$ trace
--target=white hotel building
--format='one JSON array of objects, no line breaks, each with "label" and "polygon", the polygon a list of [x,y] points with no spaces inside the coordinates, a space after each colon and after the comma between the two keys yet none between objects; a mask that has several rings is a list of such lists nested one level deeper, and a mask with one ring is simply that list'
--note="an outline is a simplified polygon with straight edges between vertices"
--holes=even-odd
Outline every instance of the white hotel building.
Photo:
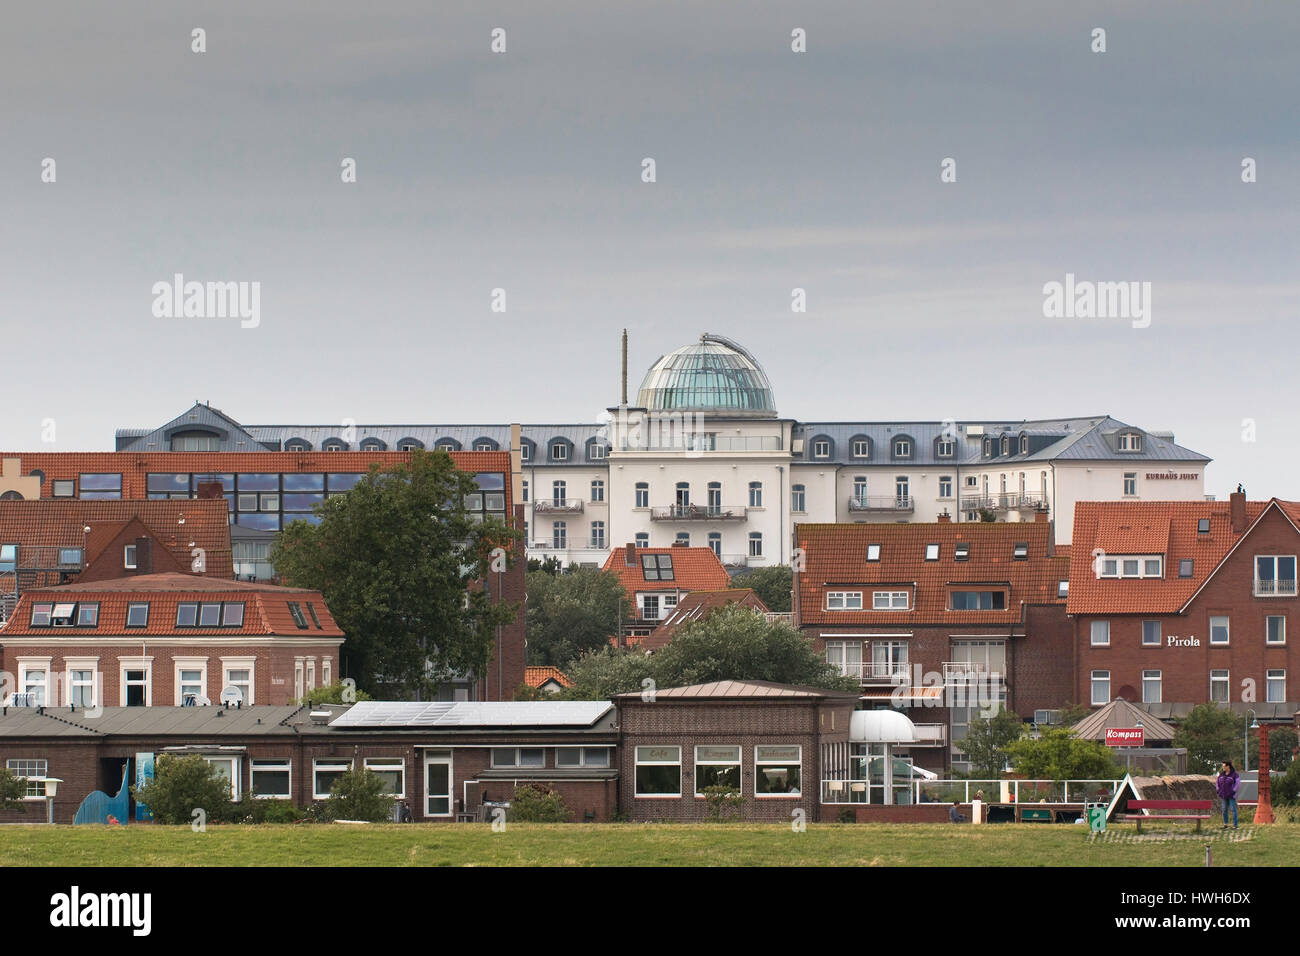
[{"label": "white hotel building", "polygon": [[[884,422],[876,421],[798,422],[778,415],[770,383],[759,362],[740,345],[717,335],[707,335],[656,360],[645,374],[633,405],[624,398],[601,422],[580,424],[468,425],[243,425],[206,406],[197,406],[162,428],[118,430],[117,450],[158,451],[156,435],[171,434],[175,450],[232,450],[495,450],[512,448],[522,482],[529,556],[597,566],[621,544],[709,546],[733,568],[790,563],[794,523],[932,521],[945,512],[956,521],[1022,521],[1045,509],[1061,545],[1069,543],[1076,500],[1203,500],[1206,457],[1176,444],[1171,433],[1144,430],[1107,416],[1009,421]],[[202,424],[216,415],[221,425],[205,438]]]}]

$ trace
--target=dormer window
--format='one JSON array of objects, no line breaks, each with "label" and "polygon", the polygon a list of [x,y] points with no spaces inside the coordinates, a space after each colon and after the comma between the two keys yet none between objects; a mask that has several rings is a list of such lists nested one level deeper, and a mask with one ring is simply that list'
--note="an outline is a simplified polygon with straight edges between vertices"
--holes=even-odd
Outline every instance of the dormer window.
[{"label": "dormer window", "polygon": [[589,460],[603,460],[606,456],[606,450],[605,446],[599,443],[593,443],[589,445],[588,454]]},{"label": "dormer window", "polygon": [[133,544],[124,546],[124,568],[133,570],[138,568],[137,557],[137,546]]},{"label": "dormer window", "polygon": [[360,447],[362,451],[373,452],[386,450],[384,442],[376,438],[365,438],[361,443]]},{"label": "dormer window", "polygon": [[910,439],[904,438],[896,438],[893,443],[893,454],[895,459],[906,459],[911,457],[912,453],[912,443]]},{"label": "dormer window", "polygon": [[1023,455],[1028,454],[1029,440],[1027,435],[1021,435],[1019,441],[1019,446],[1020,454]]},{"label": "dormer window", "polygon": [[532,444],[526,441],[521,443],[521,460],[528,463],[532,458]]},{"label": "dormer window", "polygon": [[311,446],[305,439],[297,438],[293,438],[286,441],[284,445],[284,450],[288,452],[306,452],[311,450]]},{"label": "dormer window", "polygon": [[1125,555],[1123,556],[1107,556],[1101,559],[1101,566],[1100,578],[1163,578],[1163,555]]},{"label": "dormer window", "polygon": [[993,454],[993,445],[991,437],[985,437],[983,441],[983,446],[982,451],[984,457],[991,457]]},{"label": "dormer window", "polygon": [[347,443],[338,438],[327,438],[322,443],[322,450],[326,452],[339,452],[346,451],[348,447]]},{"label": "dormer window", "polygon": [[955,440],[948,438],[940,438],[936,443],[936,456],[940,458],[951,458],[955,456],[955,449],[956,445]]},{"label": "dormer window", "polygon": [[852,442],[852,454],[854,458],[865,459],[870,458],[870,440],[866,438],[855,438]]},{"label": "dormer window", "polygon": [[1009,454],[1010,450],[1010,441],[1009,437],[1004,435],[1001,439],[1000,448],[1000,453],[1004,456]]},{"label": "dormer window", "polygon": [[558,462],[568,461],[568,446],[562,442],[554,442],[550,447],[550,460]]},{"label": "dormer window", "polygon": [[813,443],[813,458],[828,458],[830,455],[831,442],[827,439],[816,439]]},{"label": "dormer window", "polygon": [[1118,437],[1118,450],[1122,452],[1141,452],[1142,439],[1140,434],[1132,432],[1123,432]]}]

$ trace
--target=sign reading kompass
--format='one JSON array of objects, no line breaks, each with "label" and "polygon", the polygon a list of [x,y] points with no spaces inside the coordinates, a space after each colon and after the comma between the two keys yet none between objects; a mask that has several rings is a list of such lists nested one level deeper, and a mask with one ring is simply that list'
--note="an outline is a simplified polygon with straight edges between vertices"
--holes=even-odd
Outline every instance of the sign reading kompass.
[{"label": "sign reading kompass", "polygon": [[1140,727],[1135,728],[1108,728],[1105,732],[1105,745],[1113,747],[1138,747],[1144,744],[1144,730]]}]

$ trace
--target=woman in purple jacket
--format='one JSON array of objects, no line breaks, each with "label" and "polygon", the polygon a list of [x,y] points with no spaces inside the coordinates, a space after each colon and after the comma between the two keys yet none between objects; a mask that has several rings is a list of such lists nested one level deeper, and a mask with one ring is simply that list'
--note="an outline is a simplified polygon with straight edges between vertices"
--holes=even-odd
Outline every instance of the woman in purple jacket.
[{"label": "woman in purple jacket", "polygon": [[1237,794],[1240,781],[1240,777],[1230,761],[1225,761],[1216,779],[1216,790],[1223,803],[1223,829],[1227,829],[1229,806],[1232,812],[1232,829],[1238,829],[1237,806]]}]

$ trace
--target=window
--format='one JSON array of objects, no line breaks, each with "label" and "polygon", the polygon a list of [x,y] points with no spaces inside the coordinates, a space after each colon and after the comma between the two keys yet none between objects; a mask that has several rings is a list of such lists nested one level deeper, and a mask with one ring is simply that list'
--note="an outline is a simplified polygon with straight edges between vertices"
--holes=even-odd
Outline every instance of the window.
[{"label": "window", "polygon": [[1210,636],[1210,645],[1225,645],[1229,643],[1229,618],[1226,616],[1211,616],[1209,620]]},{"label": "window", "polygon": [[522,480],[522,501],[526,503],[529,501],[529,480]]},{"label": "window", "polygon": [[1141,451],[1141,436],[1135,433],[1128,432],[1122,433],[1118,436],[1118,450],[1124,452],[1137,452]]},{"label": "window", "polygon": [[659,600],[659,595],[644,595],[642,598],[642,618],[645,620],[652,620],[656,621],[660,619]]},{"label": "window", "polygon": [[[242,626],[244,617],[244,604],[241,602],[233,602],[229,603],[224,603],[222,607],[222,626],[230,626],[235,627]],[[312,606],[309,604],[309,611]]]},{"label": "window", "polygon": [[99,605],[96,603],[80,603],[77,608],[77,626],[90,627],[97,627]]},{"label": "window", "polygon": [[898,438],[893,441],[893,457],[897,459],[906,459],[911,457],[912,449],[912,444],[910,439]]},{"label": "window", "polygon": [[649,496],[648,483],[640,482],[635,484],[635,507],[640,508],[645,508],[649,507]]},{"label": "window", "polygon": [[688,508],[690,504],[690,486],[689,482],[677,482],[675,486],[675,503],[680,512]]},{"label": "window", "polygon": [[1162,631],[1161,622],[1157,620],[1144,620],[1142,623],[1142,644],[1145,646],[1159,646],[1162,642]]},{"label": "window", "polygon": [[1210,671],[1210,702],[1223,703],[1229,702],[1229,671],[1225,669],[1216,669]]},{"label": "window", "polygon": [[562,442],[554,442],[550,447],[550,460],[559,462],[563,461],[567,461],[568,455],[568,445]]},{"label": "window", "polygon": [[123,671],[123,683],[122,688],[123,706],[148,706],[150,702],[149,673],[147,667],[125,667]]},{"label": "window", "polygon": [[1091,637],[1090,642],[1092,646],[1108,646],[1110,643],[1110,622],[1107,620],[1093,620],[1090,626]]},{"label": "window", "polygon": [[953,497],[953,481],[952,476],[940,476],[939,481],[939,498],[949,498]]},{"label": "window", "polygon": [[70,498],[75,496],[75,481],[71,480],[57,480],[53,482],[53,497],[58,498]]},{"label": "window", "polygon": [[364,759],[364,769],[370,771],[375,774],[384,782],[383,793],[399,798],[405,797],[405,760],[401,757],[369,757]]},{"label": "window", "polygon": [[801,484],[792,485],[791,492],[791,511],[798,513],[802,513],[806,512],[806,507],[805,486]]},{"label": "window", "polygon": [[849,592],[845,591],[833,591],[827,593],[826,606],[828,610],[854,610],[862,608],[862,591]]},{"label": "window", "polygon": [[1000,454],[1004,456],[1008,455],[1010,451],[1010,437],[1003,435],[1000,441]]},{"label": "window", "polygon": [[1019,452],[1023,455],[1028,453],[1029,440],[1027,435],[1021,435],[1019,439]]},{"label": "window", "polygon": [[60,548],[58,563],[61,565],[70,565],[78,568],[82,563],[82,548]]},{"label": "window", "polygon": [[950,592],[951,610],[1006,610],[1006,591],[974,591],[958,590]]},{"label": "window", "polygon": [[1194,571],[1194,559],[1181,559],[1179,562],[1179,578],[1192,578]]},{"label": "window", "polygon": [[649,548],[649,535],[645,532],[639,532],[635,534],[634,541],[635,548]]},{"label": "window", "polygon": [[868,545],[867,552],[867,561],[872,562],[877,562],[880,560],[881,546],[879,543],[872,543]]},{"label": "window", "polygon": [[313,798],[318,799],[328,799],[330,795],[334,784],[346,773],[352,769],[350,761],[344,760],[325,760],[315,759],[313,763]]},{"label": "window", "polygon": [[1137,496],[1137,477],[1136,473],[1125,473],[1123,479],[1123,492],[1124,496]]},{"label": "window", "polygon": [[601,747],[557,747],[556,752],[556,767],[561,768],[578,768],[582,767],[597,768],[608,768],[610,764],[610,753],[609,748]]},{"label": "window", "polygon": [[16,570],[19,551],[19,545],[15,544],[4,544],[0,546],[0,572],[13,572]]},{"label": "window", "polygon": [[741,793],[741,747],[737,746],[695,746],[695,797],[704,797],[706,788],[717,786],[727,787],[730,792]]},{"label": "window", "polygon": [[1197,528],[1198,534],[1204,534],[1210,532],[1210,519],[1206,518],[1198,519],[1198,524]]},{"label": "window", "polygon": [[721,557],[721,548],[722,536],[720,532],[708,532],[707,545],[720,560]]},{"label": "window", "polygon": [[47,603],[37,603],[32,605],[32,613],[31,626],[50,626],[53,608],[53,604]]},{"label": "window", "polygon": [[183,706],[200,704],[206,697],[206,662],[198,660],[179,660],[176,665],[177,705]]},{"label": "window", "polygon": [[707,507],[710,514],[720,514],[722,510],[721,499],[721,482],[708,482],[707,489]]},{"label": "window", "polygon": [[1255,596],[1297,596],[1296,556],[1256,556]]},{"label": "window", "polygon": [[553,481],[552,494],[552,502],[556,505],[562,506],[566,502],[567,488],[567,483],[563,480]]},{"label": "window", "polygon": [[79,478],[80,498],[84,500],[97,500],[118,499],[122,498],[121,483],[121,474],[82,474]]},{"label": "window", "polygon": [[521,443],[521,461],[527,462],[531,460],[532,456],[532,444],[526,441]]},{"label": "window", "polygon": [[859,475],[854,477],[853,488],[853,497],[856,502],[863,505],[867,504],[868,492],[867,494],[868,481],[867,477]]},{"label": "window", "polygon": [[199,627],[216,627],[220,626],[221,614],[221,603],[203,603],[200,605],[199,622]]},{"label": "window", "polygon": [[909,591],[875,591],[873,595],[873,610],[907,610],[909,606]]},{"label": "window", "polygon": [[954,552],[954,561],[967,561],[969,558],[969,542],[960,542],[955,545]]},{"label": "window", "polygon": [[1123,555],[1121,556],[1107,556],[1102,559],[1100,577],[1145,578],[1158,578],[1163,576],[1163,555]]},{"label": "window", "polygon": [[1277,615],[1271,615],[1266,618],[1266,644],[1285,644],[1286,640],[1286,620],[1285,616]]},{"label": "window", "polygon": [[1106,670],[1093,670],[1091,674],[1091,703],[1095,706],[1110,703],[1110,672]]},{"label": "window", "polygon": [[748,483],[749,499],[749,507],[758,508],[763,506],[763,486],[761,482],[756,481]]},{"label": "window", "polygon": [[991,457],[994,453],[994,446],[991,438],[985,437],[983,441],[983,447],[982,449],[984,457]]},{"label": "window", "polygon": [[690,532],[682,531],[676,533],[675,542],[678,546],[685,547],[690,547]]},{"label": "window", "polygon": [[1015,542],[1013,550],[1013,560],[1027,560],[1028,554],[1028,542]]},{"label": "window", "polygon": [[797,796],[801,795],[801,746],[791,746],[757,745],[755,750],[754,788],[756,797]]},{"label": "window", "polygon": [[1266,702],[1273,703],[1281,703],[1286,701],[1286,688],[1285,669],[1268,669],[1266,673]]},{"label": "window", "polygon": [[935,561],[939,560],[940,554],[940,545],[937,543],[930,543],[926,545],[925,556],[925,561]]},{"label": "window", "polygon": [[681,748],[677,746],[636,746],[635,751],[635,796],[640,797],[681,797]]},{"label": "window", "polygon": [[862,663],[862,643],[858,641],[828,640],[825,645],[827,662],[838,668],[842,676],[851,676],[859,679],[863,676]]},{"label": "window", "polygon": [[552,547],[558,550],[563,550],[567,548],[567,523],[564,521],[553,522]]},{"label": "window", "polygon": [[592,521],[590,525],[591,538],[590,539],[590,547],[597,549],[603,549],[606,547],[605,528],[605,521]]},{"label": "window", "polygon": [[198,607],[198,603],[188,602],[181,602],[177,607],[176,627],[194,627],[197,621]]},{"label": "window", "polygon": [[1162,678],[1160,670],[1143,670],[1142,675],[1142,697],[1143,703],[1160,703],[1162,699]]},{"label": "window", "polygon": [[76,603],[55,603],[51,617],[51,624],[55,626],[72,626],[74,622]]},{"label": "window", "polygon": [[671,554],[647,554],[641,556],[643,579],[647,581],[669,581],[674,580],[675,576],[673,565],[673,559]]},{"label": "window", "polygon": [[268,798],[291,799],[291,760],[261,760],[253,759],[251,763],[251,784],[253,798]]},{"label": "window", "polygon": [[79,668],[69,670],[68,674],[69,696],[69,702],[72,707],[79,709],[89,709],[95,706],[96,691],[95,671],[89,668],[85,669]]},{"label": "window", "polygon": [[813,443],[813,458],[828,458],[830,455],[830,441],[826,439],[816,439]]},{"label": "window", "polygon": [[749,556],[754,557],[761,557],[763,553],[763,541],[761,532],[750,532],[748,536]]},{"label": "window", "polygon": [[1143,577],[1162,577],[1162,569],[1163,561],[1159,558],[1147,558],[1143,560]]},{"label": "window", "polygon": [[606,450],[605,446],[599,443],[591,443],[588,447],[588,456],[590,460],[600,460],[606,458]]},{"label": "window", "polygon": [[1062,580],[1058,582],[1058,598],[1063,599],[1068,598],[1069,590],[1069,580]]},{"label": "window", "polygon": [[233,687],[240,692],[242,703],[251,706],[254,702],[253,658],[244,658],[236,659],[232,658],[223,660],[223,675],[222,690],[226,687]]},{"label": "window", "polygon": [[965,481],[965,486],[969,488],[978,488],[978,477],[973,475],[968,475]]},{"label": "window", "polygon": [[26,780],[26,788],[24,799],[45,799],[44,779],[48,776],[48,761],[44,759],[8,759],[5,766],[13,776]]},{"label": "window", "polygon": [[29,706],[44,706],[49,700],[47,677],[48,673],[47,667],[49,658],[42,664],[24,664],[20,662],[19,686]]},{"label": "window", "polygon": [[150,605],[147,603],[130,603],[127,610],[126,627],[143,627],[147,626]]},{"label": "window", "polygon": [[941,438],[936,443],[936,456],[940,458],[951,458],[955,456],[955,449],[956,445],[955,440],[947,438]]},{"label": "window", "polygon": [[852,444],[852,457],[865,459],[870,457],[870,441],[867,439],[855,439]]},{"label": "window", "polygon": [[908,476],[896,476],[896,494],[897,504],[904,507],[908,505],[910,498],[910,488]]},{"label": "window", "polygon": [[605,482],[600,479],[595,479],[591,482],[590,497],[592,502],[601,502],[605,500]]}]

